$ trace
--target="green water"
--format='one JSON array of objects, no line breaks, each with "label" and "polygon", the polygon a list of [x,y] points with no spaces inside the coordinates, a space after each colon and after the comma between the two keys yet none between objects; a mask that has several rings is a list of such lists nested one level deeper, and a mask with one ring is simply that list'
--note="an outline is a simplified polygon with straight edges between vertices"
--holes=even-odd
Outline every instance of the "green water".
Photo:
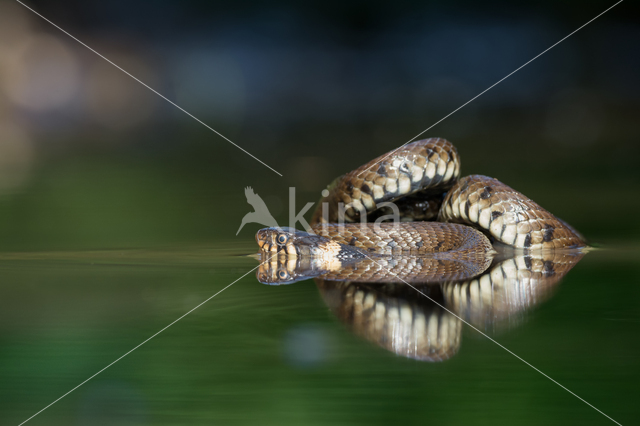
[{"label": "green water", "polygon": [[[286,220],[288,186],[297,186],[297,209],[319,198],[320,190],[334,177],[372,158],[372,149],[337,156],[338,145],[311,154],[327,157],[326,168],[313,186],[287,168],[300,155],[311,155],[307,146],[295,145],[287,155],[263,158],[285,174],[285,178],[249,165],[231,146],[207,143],[216,150],[153,160],[117,153],[43,160],[23,189],[0,197],[0,424],[16,426],[234,281],[230,287],[29,421],[28,425],[214,425],[427,424],[466,425],[613,424],[610,420],[472,329],[463,325],[459,351],[446,362],[428,363],[400,357],[350,332],[325,304],[312,279],[279,288],[259,284],[253,272],[239,279],[259,263],[246,255],[258,250],[253,237],[259,225],[250,223],[236,236],[241,217],[251,210],[243,191],[249,185],[263,198],[278,221]],[[553,296],[518,318],[517,326],[488,330],[491,337],[620,423],[629,426],[639,419],[640,345],[640,224],[635,217],[640,205],[638,176],[633,167],[619,167],[594,148],[575,161],[575,151],[531,161],[506,142],[501,148],[505,161],[496,161],[482,143],[460,142],[458,148],[464,160],[462,174],[483,173],[499,178],[574,225],[601,248],[586,255],[556,287]]]},{"label": "green water", "polygon": [[[459,352],[450,359],[439,363],[420,362],[395,355],[352,334],[327,308],[312,280],[275,288],[258,283],[253,272],[237,280],[257,265],[255,259],[240,255],[255,251],[254,243],[246,238],[241,245],[187,246],[145,250],[8,253],[0,257],[2,284],[0,296],[0,408],[3,425],[20,423],[235,280],[235,284],[31,420],[32,425],[259,424],[480,424],[614,424],[608,419],[468,326],[464,326]],[[606,248],[588,253],[558,285],[553,297],[527,313],[515,326],[490,335],[500,343],[622,424],[633,424],[640,414],[637,385],[640,379],[639,248]]]}]

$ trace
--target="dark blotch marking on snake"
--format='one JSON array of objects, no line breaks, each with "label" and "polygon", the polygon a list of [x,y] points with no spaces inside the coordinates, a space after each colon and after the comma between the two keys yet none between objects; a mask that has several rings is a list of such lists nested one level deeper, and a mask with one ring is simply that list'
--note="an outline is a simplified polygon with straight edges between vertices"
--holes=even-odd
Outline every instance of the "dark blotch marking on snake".
[{"label": "dark blotch marking on snake", "polygon": [[387,176],[387,172],[385,167],[384,164],[381,164],[378,169],[378,174],[380,174],[382,176]]},{"label": "dark blotch marking on snake", "polygon": [[469,180],[466,180],[462,186],[461,187],[459,191],[460,194],[464,193],[468,188],[469,186]]},{"label": "dark blotch marking on snake", "polygon": [[470,204],[468,200],[465,202],[465,206],[464,209],[466,217],[469,218],[469,212]]},{"label": "dark blotch marking on snake", "polygon": [[361,187],[361,191],[364,193],[371,195],[372,193],[372,191],[368,184],[363,184]]},{"label": "dark blotch marking on snake", "polygon": [[430,160],[431,158],[435,153],[435,151],[433,149],[429,148],[426,150],[427,154],[427,159]]},{"label": "dark blotch marking on snake", "polygon": [[416,245],[417,248],[421,248],[424,244],[422,240],[421,240],[417,242]]},{"label": "dark blotch marking on snake", "polygon": [[356,240],[357,242],[357,237],[353,236],[349,242],[350,247],[351,246],[355,246]]},{"label": "dark blotch marking on snake", "polygon": [[439,252],[440,250],[440,249],[444,243],[445,242],[444,239],[440,239],[437,244],[434,251]]},{"label": "dark blotch marking on snake", "polygon": [[527,234],[525,238],[524,245],[525,249],[526,248],[531,246],[531,234]]},{"label": "dark blotch marking on snake", "polygon": [[545,262],[544,260],[543,270],[546,275],[553,275],[555,274],[554,265],[552,261],[548,260],[546,260]]},{"label": "dark blotch marking on snake", "polygon": [[525,256],[524,259],[525,265],[527,270],[531,270],[532,265],[531,258],[530,256]]},{"label": "dark blotch marking on snake", "polygon": [[493,220],[503,215],[503,213],[498,211],[492,211],[491,214],[491,219]]},{"label": "dark blotch marking on snake", "polygon": [[352,192],[353,188],[354,190],[354,185],[350,182],[349,182],[346,187],[346,191],[348,192]]},{"label": "dark blotch marking on snake", "polygon": [[481,199],[487,199],[491,197],[491,194],[492,188],[488,186],[485,186],[483,191],[480,195]]},{"label": "dark blotch marking on snake", "polygon": [[548,242],[552,241],[553,237],[553,233],[555,229],[554,227],[549,225],[545,230],[543,236],[543,240],[544,242]]}]

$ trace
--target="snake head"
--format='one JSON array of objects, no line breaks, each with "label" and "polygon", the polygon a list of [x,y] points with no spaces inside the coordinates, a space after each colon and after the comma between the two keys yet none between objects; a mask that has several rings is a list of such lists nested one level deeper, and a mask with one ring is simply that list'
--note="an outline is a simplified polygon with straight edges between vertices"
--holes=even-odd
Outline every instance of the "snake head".
[{"label": "snake head", "polygon": [[272,227],[259,230],[256,235],[256,241],[262,251],[281,254],[285,254],[289,256],[324,256],[326,247],[336,243],[327,238],[288,227]]}]

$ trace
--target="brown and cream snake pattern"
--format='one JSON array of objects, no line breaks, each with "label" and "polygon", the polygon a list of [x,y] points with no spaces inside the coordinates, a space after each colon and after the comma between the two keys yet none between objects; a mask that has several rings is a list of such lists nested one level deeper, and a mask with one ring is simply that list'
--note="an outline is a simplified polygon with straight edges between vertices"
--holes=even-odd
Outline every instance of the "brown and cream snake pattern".
[{"label": "brown and cream snake pattern", "polygon": [[[268,228],[258,232],[256,239],[262,251],[286,253],[293,256],[309,255],[330,258],[353,258],[379,255],[448,253],[470,257],[483,257],[493,251],[491,243],[497,243],[528,251],[581,249],[587,246],[584,238],[570,226],[521,193],[493,178],[477,175],[460,178],[460,158],[454,145],[442,138],[432,138],[413,142],[375,159],[337,179],[329,187],[313,215],[311,222],[313,235],[286,228]],[[400,223],[370,223],[390,218],[395,207],[399,215]]]},{"label": "brown and cream snake pattern", "polygon": [[[327,305],[353,332],[398,355],[425,361],[443,361],[455,355],[461,345],[463,320],[482,330],[520,323],[525,312],[548,298],[559,281],[584,256],[585,240],[576,230],[522,194],[493,178],[477,175],[460,178],[460,160],[454,145],[443,139],[427,139],[409,144],[374,160],[343,176],[330,185],[312,218],[312,234],[285,227],[259,230],[256,239],[262,251],[256,278],[264,284],[280,285],[313,278]],[[391,216],[396,207],[400,222],[375,223]]]}]

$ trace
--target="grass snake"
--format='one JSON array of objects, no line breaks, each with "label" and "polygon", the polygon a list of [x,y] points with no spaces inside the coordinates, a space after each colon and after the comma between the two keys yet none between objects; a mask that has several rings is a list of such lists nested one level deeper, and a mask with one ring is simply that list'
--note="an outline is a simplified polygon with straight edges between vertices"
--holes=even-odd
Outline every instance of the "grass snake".
[{"label": "grass snake", "polygon": [[[256,239],[262,251],[285,253],[293,257],[309,256],[341,262],[347,259],[360,259],[373,256],[412,255],[450,256],[471,261],[483,258],[493,252],[492,242],[529,251],[578,249],[587,246],[584,238],[568,224],[555,216],[527,197],[496,179],[480,175],[472,175],[460,178],[460,158],[454,144],[442,138],[430,138],[410,143],[375,159],[335,180],[324,192],[311,220],[312,234],[289,228],[268,228],[258,231]],[[397,215],[392,223],[384,222],[392,218],[394,211]]]}]

